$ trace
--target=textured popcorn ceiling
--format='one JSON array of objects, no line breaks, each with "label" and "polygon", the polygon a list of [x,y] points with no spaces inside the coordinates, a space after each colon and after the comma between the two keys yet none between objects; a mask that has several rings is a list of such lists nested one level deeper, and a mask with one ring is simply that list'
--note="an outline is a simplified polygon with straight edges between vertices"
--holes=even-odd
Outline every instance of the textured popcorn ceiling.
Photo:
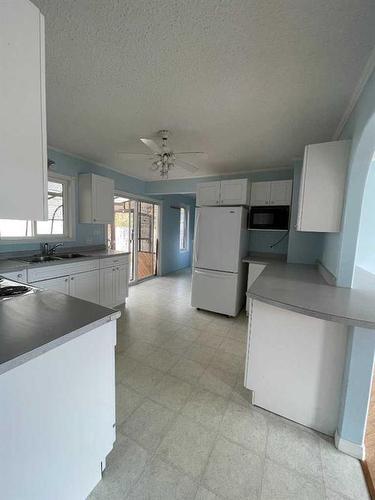
[{"label": "textured popcorn ceiling", "polygon": [[[151,137],[161,128],[171,129],[174,149],[206,151],[209,155],[196,175],[217,174],[288,165],[293,157],[302,156],[304,144],[330,140],[346,107],[375,42],[375,0],[131,0],[34,0],[46,17],[48,143],[52,146],[108,165],[124,173],[147,179],[158,178],[157,174],[150,173],[148,162],[120,160],[116,151],[147,152],[138,137]],[[170,177],[190,177],[185,171],[177,169]]]}]

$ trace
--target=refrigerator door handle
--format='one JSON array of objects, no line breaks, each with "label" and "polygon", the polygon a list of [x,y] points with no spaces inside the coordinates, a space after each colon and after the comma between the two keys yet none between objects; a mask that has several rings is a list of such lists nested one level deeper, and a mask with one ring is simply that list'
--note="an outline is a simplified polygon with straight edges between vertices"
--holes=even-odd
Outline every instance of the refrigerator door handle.
[{"label": "refrigerator door handle", "polygon": [[198,210],[197,217],[195,222],[195,226],[194,251],[194,266],[197,264],[199,255],[198,249],[199,239],[199,225],[200,215],[200,210]]}]

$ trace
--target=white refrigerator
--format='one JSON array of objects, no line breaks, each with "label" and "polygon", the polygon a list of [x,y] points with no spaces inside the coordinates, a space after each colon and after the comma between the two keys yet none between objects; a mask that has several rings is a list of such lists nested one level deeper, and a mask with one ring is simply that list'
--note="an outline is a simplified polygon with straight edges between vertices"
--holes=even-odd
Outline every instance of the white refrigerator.
[{"label": "white refrigerator", "polygon": [[230,207],[201,207],[196,209],[195,233],[194,244],[192,282],[191,305],[194,307],[230,316],[236,316],[245,302],[246,268],[242,260],[248,252],[247,208],[238,206]]}]

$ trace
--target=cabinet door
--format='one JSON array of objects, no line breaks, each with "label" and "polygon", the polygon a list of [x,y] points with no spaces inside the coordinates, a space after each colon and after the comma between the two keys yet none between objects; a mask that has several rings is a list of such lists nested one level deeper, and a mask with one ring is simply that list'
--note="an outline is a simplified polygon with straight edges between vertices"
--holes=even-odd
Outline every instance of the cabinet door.
[{"label": "cabinet door", "polygon": [[123,265],[116,268],[114,275],[114,305],[119,305],[124,303],[128,295],[128,265]]},{"label": "cabinet door", "polygon": [[93,197],[92,201],[93,219],[93,223],[112,223],[114,218],[114,180],[101,176],[93,175],[92,178],[92,191]]},{"label": "cabinet door", "polygon": [[104,306],[108,306],[109,307],[114,305],[114,290],[115,286],[114,285],[116,268],[112,267],[108,267],[100,270],[100,304]]},{"label": "cabinet door", "polygon": [[1,276],[7,279],[8,279],[24,283],[28,282],[27,281],[27,274],[25,268],[24,270],[20,270],[6,273],[1,273]]},{"label": "cabinet door", "polygon": [[0,30],[1,34],[0,53],[0,69],[1,79],[0,106],[2,118],[0,122],[1,179],[0,186],[0,218],[42,220],[47,217],[47,157],[45,97],[44,25],[44,19],[37,7],[27,0],[1,0],[0,5]]},{"label": "cabinet door", "polygon": [[278,206],[285,205],[291,205],[292,185],[292,180],[285,180],[283,181],[271,181],[270,200],[270,204]]},{"label": "cabinet door", "polygon": [[221,181],[220,204],[223,205],[248,205],[248,179],[237,179],[235,180],[231,180]]},{"label": "cabinet door", "polygon": [[70,293],[70,280],[69,276],[64,276],[62,277],[54,278],[43,280],[37,282],[31,283],[33,285],[37,287],[68,294]]},{"label": "cabinet door", "polygon": [[269,205],[270,200],[271,184],[270,182],[256,182],[251,184],[251,195],[250,204],[253,206],[260,206]]},{"label": "cabinet door", "polygon": [[74,297],[89,301],[95,303],[99,303],[99,270],[87,272],[77,274],[70,276],[70,294]]},{"label": "cabinet door", "polygon": [[351,146],[351,141],[344,140],[306,146],[300,186],[297,225],[297,230],[315,232],[339,232],[341,227],[341,220],[344,201],[346,176]]},{"label": "cabinet door", "polygon": [[208,205],[206,206],[218,205],[220,202],[220,191],[221,185],[220,181],[216,181],[212,182],[198,183],[197,188],[196,202],[197,206],[203,206]]}]

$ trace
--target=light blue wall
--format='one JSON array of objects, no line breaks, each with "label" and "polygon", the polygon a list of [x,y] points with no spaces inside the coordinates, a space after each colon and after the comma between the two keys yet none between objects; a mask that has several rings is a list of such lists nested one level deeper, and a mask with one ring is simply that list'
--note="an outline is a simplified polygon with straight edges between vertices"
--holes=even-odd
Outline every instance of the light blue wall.
[{"label": "light blue wall", "polygon": [[302,232],[295,229],[297,223],[298,209],[298,201],[302,168],[302,161],[294,161],[293,178],[293,190],[292,209],[288,245],[288,263],[293,263],[314,264],[320,256],[323,242],[323,234],[314,232]]},{"label": "light blue wall", "polygon": [[270,247],[281,239],[285,235],[285,231],[263,231],[249,231],[249,251],[252,252],[271,253],[278,254],[282,254],[286,255],[288,248],[288,235],[278,244],[272,248]]},{"label": "light blue wall", "polygon": [[375,71],[368,82],[340,138],[352,140],[352,145],[346,185],[346,197],[341,232],[337,234],[327,234],[324,238],[321,259],[323,264],[336,276],[338,285],[350,287],[352,283],[362,203],[368,171],[374,151],[375,123]]},{"label": "light blue wall", "polygon": [[[54,160],[56,164],[51,171],[61,174],[71,176],[77,178],[78,174],[91,172],[97,174],[113,178],[115,183],[115,188],[119,190],[136,194],[144,193],[145,189],[145,182],[136,179],[116,172],[110,169],[102,167],[87,161],[53,150],[48,150],[48,158]],[[76,236],[74,241],[63,242],[65,247],[69,247],[89,245],[99,245],[105,243],[105,230],[104,225],[92,224],[78,224],[78,185],[76,185]],[[0,241],[0,252],[10,252],[24,250],[29,250],[31,251],[39,249],[39,243],[23,244],[16,243],[10,244],[5,244]]]},{"label": "light blue wall", "polygon": [[[161,273],[164,275],[191,266],[192,254],[192,244],[194,231],[195,209],[195,198],[190,196],[180,195],[166,195],[157,197],[162,200],[162,214],[163,212],[162,222]],[[181,251],[179,248],[179,235],[180,213],[175,207],[179,207],[186,204],[189,208],[189,240],[188,251]]]},{"label": "light blue wall", "polygon": [[[375,239],[374,210],[374,187],[373,172],[368,173],[375,149],[375,72],[369,80],[342,134],[341,139],[352,139],[352,145],[346,187],[346,195],[341,234],[325,234],[322,250],[321,261],[337,278],[337,285],[358,288],[375,288],[375,278],[361,266],[365,266],[372,270],[374,261],[370,258]],[[341,437],[363,447],[365,432],[367,411],[371,390],[375,342],[375,331],[355,327],[349,334],[342,397],[341,415],[338,430]]]}]

